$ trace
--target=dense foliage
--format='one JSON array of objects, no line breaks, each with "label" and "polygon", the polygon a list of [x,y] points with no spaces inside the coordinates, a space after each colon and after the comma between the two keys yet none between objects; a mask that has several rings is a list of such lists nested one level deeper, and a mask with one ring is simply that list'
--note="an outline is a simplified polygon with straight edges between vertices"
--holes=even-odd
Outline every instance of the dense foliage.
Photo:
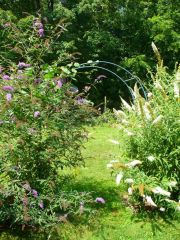
[{"label": "dense foliage", "polygon": [[[144,79],[148,68],[154,67],[154,61],[152,51],[150,47],[151,42],[154,41],[161,51],[164,59],[165,65],[174,70],[174,63],[178,60],[178,56],[180,47],[179,40],[179,34],[180,18],[178,10],[180,6],[178,0],[159,0],[155,1],[135,0],[115,0],[111,1],[105,0],[72,0],[65,0],[61,1],[57,0],[37,0],[25,2],[21,0],[11,1],[12,0],[5,1],[1,0],[1,7],[6,10],[11,10],[13,15],[9,12],[5,22],[15,21],[18,31],[25,30],[28,26],[30,17],[29,14],[37,17],[41,16],[42,21],[47,23],[45,29],[45,37],[46,41],[41,42],[40,48],[42,48],[42,42],[47,50],[45,55],[42,59],[49,63],[57,59],[63,63],[66,58],[77,59],[81,62],[85,62],[90,59],[95,60],[107,60],[124,66],[130,69]],[[109,106],[113,107],[113,101],[117,106],[118,98],[116,96],[120,93],[119,88],[123,92],[124,88],[113,76],[108,74],[102,70],[100,73],[107,75],[108,79],[102,82],[102,87],[99,87],[99,92],[92,93],[93,99],[99,103],[105,95],[110,101]],[[26,41],[28,41],[27,34],[21,34],[14,42],[14,37],[17,36],[17,31],[15,36],[11,34],[10,38],[3,32],[1,48],[5,47],[7,56],[7,48],[16,52],[14,57],[21,52],[19,48],[21,40],[26,37]],[[30,54],[37,55],[40,51],[38,43]],[[78,80],[81,87],[81,82],[90,81],[86,76],[80,76]],[[52,36],[54,44],[49,47],[50,43],[47,36]],[[57,28],[55,36],[51,30]],[[64,34],[57,34],[60,30]],[[92,75],[94,79],[97,75]],[[7,14],[3,12],[2,16]],[[10,57],[13,57],[11,52]]]},{"label": "dense foliage", "polygon": [[[44,65],[39,73],[39,78],[34,77],[35,67],[20,61],[17,68],[15,64],[9,69],[1,71],[0,96],[1,100],[0,113],[0,130],[1,130],[0,143],[0,223],[13,223],[30,226],[34,226],[38,225],[47,226],[60,221],[63,216],[75,211],[79,212],[80,204],[91,198],[85,193],[79,194],[75,192],[71,192],[67,193],[62,191],[62,183],[60,177],[64,168],[72,168],[78,166],[83,165],[83,160],[81,154],[81,147],[86,135],[85,131],[82,126],[82,122],[84,118],[88,118],[89,113],[88,106],[84,107],[82,99],[78,97],[70,83],[64,78],[65,74],[61,67]],[[69,68],[69,73],[73,76],[73,68]]]},{"label": "dense foliage", "polygon": [[[140,94],[136,85],[134,89],[134,101],[132,105],[130,105],[122,99],[123,106],[123,110],[114,111],[118,121],[123,143],[123,157],[127,163],[117,162],[109,166],[115,170],[120,169],[116,179],[118,185],[123,177],[128,188],[128,192],[126,197],[131,199],[138,208],[153,210],[157,209],[165,214],[172,213],[180,211],[180,191],[179,193],[180,186],[179,177],[180,173],[179,158],[180,154],[179,129],[179,96],[180,73],[178,69],[173,76],[169,75],[161,63],[155,76],[153,76],[153,83],[149,92],[147,102]],[[155,45],[153,45],[156,52],[157,52]]]}]

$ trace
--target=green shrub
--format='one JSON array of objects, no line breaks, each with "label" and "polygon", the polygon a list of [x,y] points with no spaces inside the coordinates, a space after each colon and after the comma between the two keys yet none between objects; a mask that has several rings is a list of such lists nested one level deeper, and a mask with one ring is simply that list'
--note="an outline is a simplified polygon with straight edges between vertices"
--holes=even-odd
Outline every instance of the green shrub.
[{"label": "green shrub", "polygon": [[[176,212],[180,211],[180,166],[179,162],[180,154],[180,141],[179,134],[180,130],[179,107],[179,100],[180,68],[172,75],[168,74],[165,67],[160,64],[157,70],[157,74],[153,78],[152,86],[150,86],[147,101],[141,96],[136,85],[133,92],[134,96],[134,100],[133,104],[129,104],[122,99],[123,109],[121,110],[114,110],[119,126],[121,134],[123,146],[122,150],[124,162],[114,163],[110,165],[117,174],[117,184],[119,184],[122,178],[128,188],[127,198],[140,208],[151,210],[158,210],[164,213],[173,214]],[[129,162],[125,164],[124,161]]]},{"label": "green shrub", "polygon": [[72,85],[64,76],[74,76],[74,68],[62,67],[43,65],[39,74],[39,78],[35,78],[35,70],[31,65],[20,62],[18,68],[14,65],[6,72],[1,69],[0,94],[1,103],[0,108],[0,129],[1,133],[0,138],[0,224],[14,224],[26,226],[41,226],[46,227],[60,221],[65,216],[73,212],[79,214],[82,210],[82,205],[92,201],[89,193],[65,192],[62,191],[63,184],[59,178],[64,168],[72,168],[85,164],[81,155],[81,149],[83,142],[86,137],[86,133],[82,125],[83,119],[86,119],[90,112],[90,107],[79,103],[77,99],[78,95],[72,91]]}]

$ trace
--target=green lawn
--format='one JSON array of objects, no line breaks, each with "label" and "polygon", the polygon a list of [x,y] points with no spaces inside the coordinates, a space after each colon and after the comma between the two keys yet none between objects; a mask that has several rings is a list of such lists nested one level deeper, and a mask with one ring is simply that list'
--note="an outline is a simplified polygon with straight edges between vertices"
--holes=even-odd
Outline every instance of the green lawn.
[{"label": "green lawn", "polygon": [[[166,223],[162,220],[155,221],[154,219],[144,219],[140,216],[133,214],[132,210],[124,204],[122,199],[123,191],[123,187],[117,187],[115,183],[115,177],[111,175],[109,171],[106,167],[106,164],[111,160],[120,158],[120,145],[116,145],[110,142],[111,138],[118,141],[120,137],[117,129],[105,126],[103,127],[99,127],[89,128],[89,133],[90,139],[85,145],[85,149],[83,150],[83,154],[86,160],[86,167],[82,168],[76,169],[75,173],[77,174],[76,178],[71,181],[70,188],[80,191],[92,191],[93,197],[102,197],[106,200],[106,204],[99,208],[97,212],[91,215],[88,219],[86,218],[79,220],[79,223],[68,223],[64,224],[60,227],[57,227],[58,234],[56,233],[49,236],[49,239],[58,240],[58,239],[67,240],[180,240],[180,224],[176,222],[172,222]],[[43,240],[48,239],[42,236],[40,237],[25,237],[25,239],[39,239]],[[1,236],[1,240],[17,239],[4,236]]]},{"label": "green lawn", "polygon": [[78,170],[78,175],[72,186],[73,189],[93,191],[94,197],[101,197],[105,198],[106,202],[105,206],[99,209],[99,211],[93,218],[89,220],[89,223],[77,225],[70,224],[64,225],[61,231],[62,239],[81,240],[162,240],[180,240],[180,224],[176,222],[165,223],[163,220],[158,220],[157,222],[153,219],[144,219],[140,216],[134,216],[133,211],[123,203],[122,197],[123,191],[122,187],[117,187],[115,183],[115,177],[110,175],[110,171],[106,168],[106,164],[111,160],[120,158],[120,145],[115,145],[110,142],[111,139],[120,140],[119,132],[116,128],[104,126],[105,127],[99,127],[89,128],[90,138],[86,144],[83,153],[86,160],[86,167]]}]

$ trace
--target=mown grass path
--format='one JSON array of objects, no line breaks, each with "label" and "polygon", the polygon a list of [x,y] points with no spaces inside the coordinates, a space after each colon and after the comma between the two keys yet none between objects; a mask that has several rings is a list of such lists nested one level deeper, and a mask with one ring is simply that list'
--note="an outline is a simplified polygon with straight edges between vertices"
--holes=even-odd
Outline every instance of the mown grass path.
[{"label": "mown grass path", "polygon": [[102,206],[94,217],[90,218],[89,223],[80,224],[75,226],[71,224],[63,227],[62,232],[64,239],[79,240],[180,240],[180,224],[173,222],[166,223],[162,220],[155,221],[154,219],[143,219],[142,216],[135,216],[130,208],[123,203],[122,196],[124,191],[122,186],[116,186],[115,181],[115,177],[110,175],[110,171],[106,168],[106,164],[111,160],[120,158],[120,147],[121,141],[119,145],[111,143],[111,140],[115,140],[119,141],[120,139],[119,133],[117,129],[109,126],[98,126],[100,127],[89,128],[89,141],[85,144],[85,148],[83,154],[86,160],[86,167],[78,170],[77,178],[71,187],[81,191],[92,191],[95,199],[97,197],[102,197],[106,200],[106,204]]}]

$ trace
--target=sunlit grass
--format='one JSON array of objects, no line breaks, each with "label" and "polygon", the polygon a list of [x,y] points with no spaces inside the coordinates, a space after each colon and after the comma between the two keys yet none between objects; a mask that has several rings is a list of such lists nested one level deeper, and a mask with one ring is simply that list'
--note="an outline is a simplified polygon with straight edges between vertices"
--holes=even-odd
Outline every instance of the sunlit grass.
[{"label": "sunlit grass", "polygon": [[61,236],[64,239],[99,240],[136,240],[134,239],[143,240],[172,240],[170,239],[176,240],[180,239],[180,224],[174,221],[168,223],[161,219],[157,220],[150,218],[145,218],[140,215],[134,215],[132,209],[124,204],[122,196],[124,190],[122,186],[116,186],[115,181],[115,176],[111,176],[110,170],[106,169],[106,165],[111,160],[120,160],[121,156],[120,149],[120,145],[114,144],[110,141],[111,139],[119,141],[121,145],[121,138],[117,129],[112,127],[105,126],[89,128],[89,132],[90,140],[85,144],[85,148],[83,154],[86,160],[86,164],[85,168],[79,168],[76,172],[77,176],[70,187],[79,191],[92,191],[94,198],[98,197],[102,197],[106,200],[106,204],[99,208],[95,215],[91,216],[89,220],[85,223],[80,223],[79,225],[65,224],[61,229]]},{"label": "sunlit grass", "polygon": [[[116,186],[115,181],[115,176],[111,176],[110,170],[106,169],[106,165],[111,160],[117,159],[117,160],[121,158],[120,145],[114,144],[109,140],[111,139],[116,140],[121,142],[121,138],[117,129],[109,126],[103,126],[99,127],[89,128],[89,141],[85,144],[85,148],[82,152],[86,162],[85,168],[81,167],[74,171],[75,178],[70,179],[70,181],[66,188],[79,191],[91,191],[94,198],[99,197],[103,197],[107,203],[103,205],[97,205],[96,210],[88,217],[82,217],[57,226],[57,227],[53,233],[49,233],[48,236],[40,235],[27,235],[19,239],[50,240],[97,240],[180,240],[180,224],[174,221],[168,223],[161,219],[157,220],[150,218],[145,218],[141,215],[134,215],[132,209],[125,204],[122,197],[124,190],[122,186]],[[0,238],[2,240],[15,240],[20,238],[18,238],[3,234]]]}]

